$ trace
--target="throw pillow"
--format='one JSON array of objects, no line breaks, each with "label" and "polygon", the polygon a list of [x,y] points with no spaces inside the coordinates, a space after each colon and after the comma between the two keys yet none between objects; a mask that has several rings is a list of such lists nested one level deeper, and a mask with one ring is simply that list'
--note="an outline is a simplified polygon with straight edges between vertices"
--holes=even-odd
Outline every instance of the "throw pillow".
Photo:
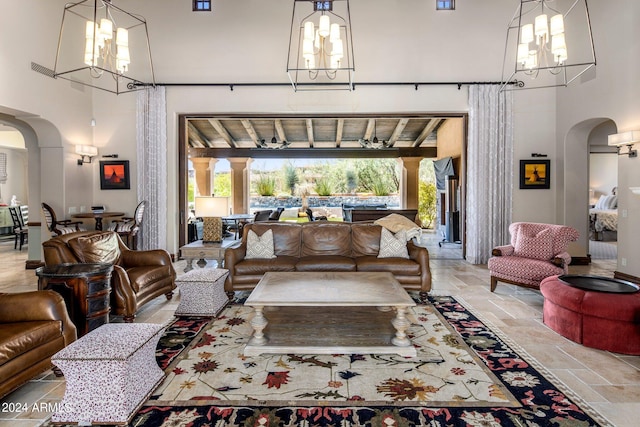
[{"label": "throw pillow", "polygon": [[268,259],[275,258],[274,248],[273,233],[270,228],[259,237],[253,230],[249,230],[247,236],[247,247],[245,259]]},{"label": "throw pillow", "polygon": [[105,232],[89,236],[76,238],[69,241],[69,245],[76,256],[82,263],[103,263],[116,264],[120,257],[120,251],[117,234],[114,232]]},{"label": "throw pillow", "polygon": [[553,256],[553,236],[550,229],[545,229],[537,233],[527,230],[521,228],[517,236],[514,248],[514,255],[529,258],[543,260],[550,260]]},{"label": "throw pillow", "polygon": [[407,246],[406,232],[403,230],[398,231],[395,235],[384,227],[381,230],[380,248],[379,251],[378,258],[409,258]]},{"label": "throw pillow", "polygon": [[396,233],[401,230],[405,231],[407,240],[410,240],[415,237],[420,237],[422,230],[416,223],[405,217],[405,216],[394,213],[374,221],[374,224],[380,225],[393,233]]},{"label": "throw pillow", "polygon": [[603,195],[601,195],[596,203],[594,207],[596,209],[607,209],[604,207],[607,199],[607,196]]},{"label": "throw pillow", "polygon": [[603,209],[617,209],[617,196],[615,195],[608,195],[606,201],[605,201]]}]

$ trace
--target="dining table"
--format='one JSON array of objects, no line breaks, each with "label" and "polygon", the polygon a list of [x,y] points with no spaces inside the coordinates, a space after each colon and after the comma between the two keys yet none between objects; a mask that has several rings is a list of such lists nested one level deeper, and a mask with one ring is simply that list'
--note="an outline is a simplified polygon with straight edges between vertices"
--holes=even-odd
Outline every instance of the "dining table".
[{"label": "dining table", "polygon": [[108,218],[113,218],[125,216],[125,212],[112,212],[106,211],[104,212],[87,212],[72,214],[71,217],[75,219],[89,219],[93,218],[95,222],[95,230],[103,230],[103,219]]},{"label": "dining table", "polygon": [[235,232],[234,236],[234,240],[237,240],[239,236],[240,226],[241,222],[250,222],[254,218],[254,214],[247,214],[241,213],[243,214],[234,214],[222,217],[223,221],[228,222],[233,222],[234,224]]}]

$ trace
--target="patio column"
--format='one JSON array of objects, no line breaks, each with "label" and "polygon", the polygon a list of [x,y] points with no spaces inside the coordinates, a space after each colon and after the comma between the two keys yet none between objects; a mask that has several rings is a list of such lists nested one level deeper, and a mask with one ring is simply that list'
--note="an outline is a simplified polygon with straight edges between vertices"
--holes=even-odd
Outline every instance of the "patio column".
[{"label": "patio column", "polygon": [[249,166],[251,162],[251,158],[228,158],[231,170],[231,204],[234,214],[238,213],[247,213],[249,210],[250,181],[249,176]]},{"label": "patio column", "polygon": [[195,171],[196,195],[203,196],[211,196],[213,189],[213,180],[215,164],[219,160],[211,158],[191,158],[192,163]]},{"label": "patio column", "polygon": [[401,202],[402,208],[407,209],[418,209],[419,201],[419,168],[422,157],[403,157],[398,159],[401,163],[401,182],[400,186]]}]

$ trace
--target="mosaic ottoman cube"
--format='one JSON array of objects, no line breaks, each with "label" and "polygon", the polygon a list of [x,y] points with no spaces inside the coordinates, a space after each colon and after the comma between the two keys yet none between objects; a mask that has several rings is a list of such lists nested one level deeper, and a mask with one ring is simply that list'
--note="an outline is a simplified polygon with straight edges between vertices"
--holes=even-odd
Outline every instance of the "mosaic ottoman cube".
[{"label": "mosaic ottoman cube", "polygon": [[210,268],[205,268],[201,269],[194,269],[178,277],[175,282],[180,291],[180,303],[174,315],[188,315],[217,316],[228,302],[228,297],[224,290],[224,282],[229,273],[228,269]]},{"label": "mosaic ottoman cube", "polygon": [[139,408],[164,378],[164,373],[157,364],[155,357],[156,347],[165,327],[159,324],[131,323],[103,325],[77,340],[53,356],[52,363],[62,370],[66,381],[66,390],[58,412],[53,413],[51,420],[55,424],[78,423],[83,425],[100,424],[127,424]]}]

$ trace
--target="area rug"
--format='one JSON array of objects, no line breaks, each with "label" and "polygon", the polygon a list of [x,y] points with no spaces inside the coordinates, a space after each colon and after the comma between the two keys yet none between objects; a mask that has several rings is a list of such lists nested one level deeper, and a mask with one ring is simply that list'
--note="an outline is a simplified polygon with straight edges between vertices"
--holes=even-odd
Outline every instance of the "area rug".
[{"label": "area rug", "polygon": [[413,324],[407,332],[419,353],[415,359],[389,355],[280,355],[244,357],[241,351],[251,332],[248,322],[249,311],[238,303],[228,307],[219,318],[209,323],[188,348],[167,364],[167,378],[140,410],[130,425],[139,426],[408,426],[418,425],[441,426],[457,425],[466,426],[588,426],[609,425],[603,419],[574,397],[562,391],[550,381],[548,376],[521,357],[514,348],[452,297],[430,297],[428,304],[418,305],[409,318]]}]

